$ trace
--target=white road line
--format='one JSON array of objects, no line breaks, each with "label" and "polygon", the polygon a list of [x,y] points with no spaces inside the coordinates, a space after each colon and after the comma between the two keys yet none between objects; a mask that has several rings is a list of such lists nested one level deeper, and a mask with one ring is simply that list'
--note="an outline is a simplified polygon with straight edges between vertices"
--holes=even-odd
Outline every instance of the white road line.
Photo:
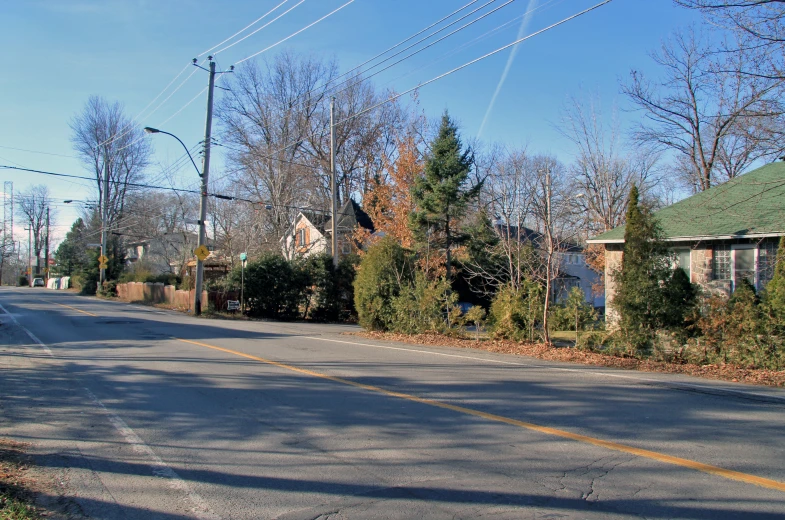
[{"label": "white road line", "polygon": [[[135,452],[147,457],[151,464],[154,475],[168,480],[169,487],[184,494],[195,517],[201,520],[221,520],[221,517],[211,511],[208,502],[191,489],[189,485],[170,467],[117,415],[108,410],[102,402],[93,394],[89,388],[83,387],[92,402],[104,412],[109,421],[122,436]],[[43,348],[50,357],[54,358],[52,351],[39,339],[15,319],[1,304],[0,309],[22,330],[37,344]]]},{"label": "white road line", "polygon": [[208,504],[202,497],[192,490],[188,484],[170,467],[147,445],[142,440],[120,417],[108,410],[105,406],[86,386],[84,389],[93,403],[105,413],[108,419],[115,428],[132,447],[134,451],[146,457],[152,462],[153,474],[159,477],[167,479],[171,489],[184,493],[191,506],[191,510],[199,519],[210,520],[220,520],[219,516],[211,512]]},{"label": "white road line", "polygon": [[411,348],[377,345],[343,340],[329,339],[321,337],[303,336],[308,339],[383,349],[418,353],[423,354],[485,362],[489,363],[578,373],[585,375],[623,379],[645,383],[651,383],[692,390],[736,395],[746,397],[752,397],[785,403],[785,396],[772,395],[727,388],[655,379],[594,370],[590,370],[508,361],[471,356],[436,352]]},{"label": "white road line", "polygon": [[14,324],[22,330],[37,344],[41,346],[44,350],[50,357],[54,358],[52,351],[39,339],[31,332],[20,324],[13,315],[9,312],[0,304],[0,309],[11,319]]}]

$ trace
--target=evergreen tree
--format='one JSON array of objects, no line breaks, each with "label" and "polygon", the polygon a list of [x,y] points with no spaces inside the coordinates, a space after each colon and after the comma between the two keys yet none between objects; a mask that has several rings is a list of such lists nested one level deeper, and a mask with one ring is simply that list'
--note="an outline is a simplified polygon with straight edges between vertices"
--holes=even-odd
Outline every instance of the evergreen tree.
[{"label": "evergreen tree", "polygon": [[429,235],[435,236],[435,241],[429,242],[445,252],[447,281],[451,283],[451,253],[454,246],[465,241],[466,237],[459,227],[459,221],[465,214],[469,203],[479,195],[482,182],[470,186],[469,177],[474,160],[474,154],[470,148],[463,149],[456,125],[445,111],[438,134],[431,145],[431,150],[425,165],[425,175],[416,179],[412,189],[412,199],[416,208],[410,217],[410,226],[417,241],[421,243],[431,239]]},{"label": "evergreen tree", "polygon": [[765,311],[770,317],[775,329],[780,330],[785,329],[785,236],[780,239],[778,250],[776,256],[776,264],[773,276],[771,280],[766,286],[763,298]]},{"label": "evergreen tree", "polygon": [[668,283],[671,277],[670,258],[661,239],[662,233],[655,219],[649,210],[640,203],[638,189],[634,184],[630,192],[626,221],[624,240],[624,249],[621,268],[613,274],[618,289],[612,301],[612,305],[620,315],[620,327],[623,334],[622,339],[635,355],[643,354],[648,349],[655,330],[663,325],[663,313],[666,306]]},{"label": "evergreen tree", "polygon": [[87,227],[80,217],[74,223],[63,241],[54,254],[55,259],[62,275],[69,276],[79,273],[86,268],[89,262],[85,235],[87,231]]},{"label": "evergreen tree", "polygon": [[369,330],[388,330],[392,327],[395,316],[393,302],[399,295],[403,287],[407,286],[413,279],[409,256],[409,252],[400,245],[394,238],[386,236],[371,246],[361,260],[354,283],[354,300],[360,326]]}]

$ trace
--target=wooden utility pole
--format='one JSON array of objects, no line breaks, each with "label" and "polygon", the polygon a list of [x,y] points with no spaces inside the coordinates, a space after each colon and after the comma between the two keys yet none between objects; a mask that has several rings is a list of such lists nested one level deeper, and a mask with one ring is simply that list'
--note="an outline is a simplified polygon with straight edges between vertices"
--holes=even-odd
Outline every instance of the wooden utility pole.
[{"label": "wooden utility pole", "polygon": [[335,124],[334,113],[335,97],[331,97],[330,106],[330,181],[332,222],[331,229],[331,239],[332,257],[334,266],[338,267],[338,239],[337,235],[338,231],[338,213],[337,188],[335,162]]}]

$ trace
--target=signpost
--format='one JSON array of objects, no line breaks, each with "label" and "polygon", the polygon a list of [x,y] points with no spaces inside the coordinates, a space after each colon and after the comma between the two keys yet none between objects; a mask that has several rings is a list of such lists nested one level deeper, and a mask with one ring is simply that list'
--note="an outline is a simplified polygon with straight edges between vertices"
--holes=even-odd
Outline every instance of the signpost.
[{"label": "signpost", "polygon": [[247,255],[245,252],[240,254],[241,264],[242,265],[241,272],[241,312],[243,315],[245,310],[244,301],[244,271],[247,261]]},{"label": "signpost", "polygon": [[227,300],[227,310],[230,311],[234,311],[239,310],[240,306],[240,302],[237,300]]},{"label": "signpost", "polygon": [[194,249],[194,253],[197,258],[202,262],[209,256],[209,252],[208,248],[204,245],[201,245]]}]

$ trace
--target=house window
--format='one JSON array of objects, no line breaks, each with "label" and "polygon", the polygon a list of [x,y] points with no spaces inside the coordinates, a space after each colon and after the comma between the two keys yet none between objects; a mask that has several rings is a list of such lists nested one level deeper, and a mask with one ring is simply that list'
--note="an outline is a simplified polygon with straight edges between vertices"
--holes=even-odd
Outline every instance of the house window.
[{"label": "house window", "polygon": [[347,241],[343,241],[342,240],[341,247],[342,254],[347,255],[351,253],[351,244]]},{"label": "house window", "polygon": [[715,280],[731,280],[731,250],[729,245],[719,245],[715,246],[714,245],[712,266],[713,272],[713,276]]},{"label": "house window", "polygon": [[689,278],[690,277],[691,251],[690,249],[678,249],[674,251],[676,256],[676,267],[679,267],[683,269]]},{"label": "house window", "polygon": [[777,242],[767,242],[762,244],[759,246],[758,269],[760,286],[763,287],[773,278],[774,271],[776,263],[776,257],[778,246]]},{"label": "house window", "polygon": [[305,228],[301,228],[297,230],[297,245],[300,246],[305,246],[306,244],[306,230]]}]

